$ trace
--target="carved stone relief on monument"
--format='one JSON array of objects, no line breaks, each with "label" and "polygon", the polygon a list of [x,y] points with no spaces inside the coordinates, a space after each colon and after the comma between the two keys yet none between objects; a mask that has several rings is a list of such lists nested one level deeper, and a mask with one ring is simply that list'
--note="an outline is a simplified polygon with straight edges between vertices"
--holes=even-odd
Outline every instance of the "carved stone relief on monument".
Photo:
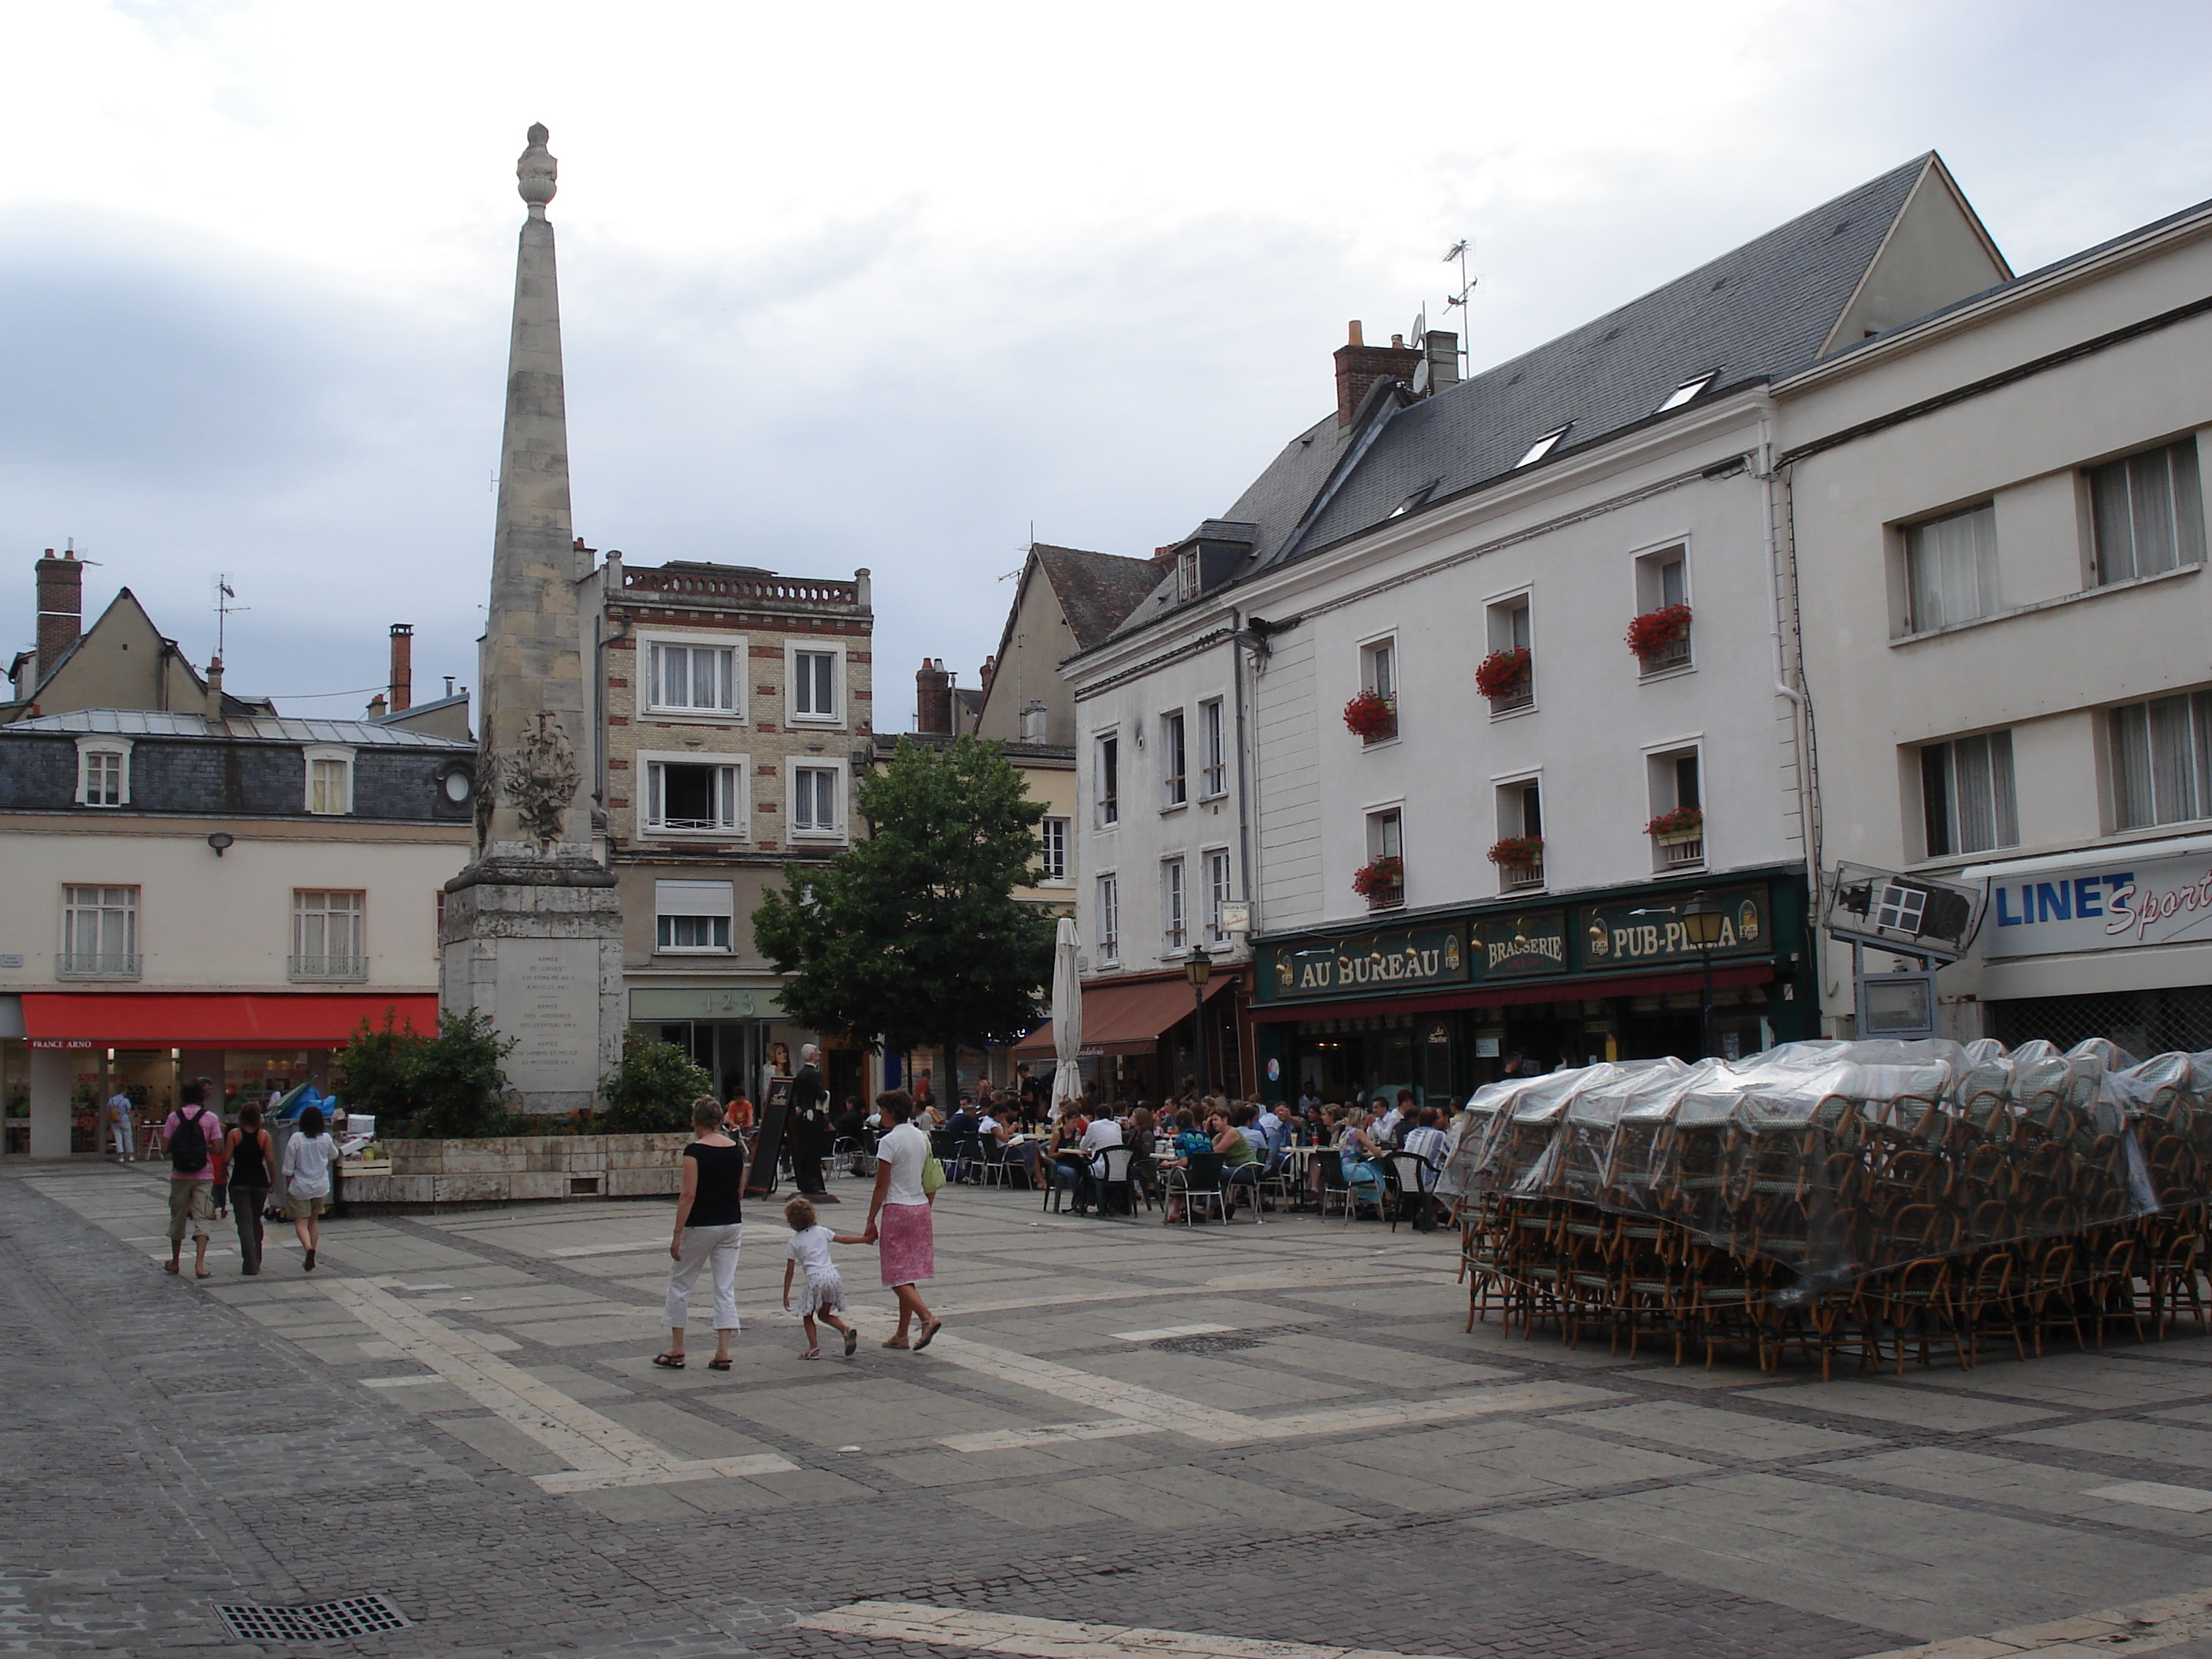
[{"label": "carved stone relief on monument", "polygon": [[562,839],[566,812],[572,803],[582,775],[574,750],[557,719],[550,712],[539,710],[521,745],[501,761],[500,781],[508,805],[512,806],[544,854]]}]

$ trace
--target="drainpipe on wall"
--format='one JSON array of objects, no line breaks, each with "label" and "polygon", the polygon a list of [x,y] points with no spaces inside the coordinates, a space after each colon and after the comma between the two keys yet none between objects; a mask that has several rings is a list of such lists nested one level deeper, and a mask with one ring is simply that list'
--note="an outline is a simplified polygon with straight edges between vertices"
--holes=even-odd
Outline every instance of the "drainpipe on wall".
[{"label": "drainpipe on wall", "polygon": [[[1792,731],[1798,762],[1796,784],[1802,844],[1809,890],[1806,947],[1812,958],[1822,1005],[1839,988],[1827,981],[1826,944],[1820,931],[1819,914],[1824,891],[1813,721],[1809,701],[1803,691],[1788,684],[1784,630],[1800,630],[1796,586],[1792,580],[1785,602],[1781,568],[1786,542],[1780,526],[1786,516],[1790,521],[1787,555],[1794,560],[1794,508],[1788,480],[1777,468],[1771,437],[1771,404],[1760,408],[1756,475],[1761,483],[1771,625],[1771,690],[1792,704]],[[1824,1016],[1815,1008],[1815,1025]]]}]

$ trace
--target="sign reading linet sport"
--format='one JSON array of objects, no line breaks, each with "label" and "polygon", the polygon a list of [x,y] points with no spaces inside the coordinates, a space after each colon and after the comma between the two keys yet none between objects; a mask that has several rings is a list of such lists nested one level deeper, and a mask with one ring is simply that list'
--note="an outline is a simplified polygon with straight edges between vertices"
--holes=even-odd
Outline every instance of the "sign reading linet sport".
[{"label": "sign reading linet sport", "polygon": [[[1575,915],[1583,968],[1620,970],[1655,964],[1670,967],[1698,961],[1700,953],[1690,941],[1678,913],[1689,896],[1682,894],[1668,900],[1583,907]],[[1710,952],[1714,957],[1764,954],[1774,949],[1767,892],[1763,886],[1714,890],[1710,896],[1724,915],[1721,939]]]},{"label": "sign reading linet sport", "polygon": [[2212,939],[2212,857],[2203,854],[2131,862],[2122,848],[2109,865],[2065,869],[2038,877],[1991,878],[1990,902],[1979,936],[1984,957],[1998,958],[2049,953],[2120,949]]},{"label": "sign reading linet sport", "polygon": [[1277,947],[1273,951],[1272,988],[1275,1001],[1334,996],[1352,993],[1462,983],[1469,978],[1470,954],[1460,929],[1445,927],[1387,930],[1297,949]]}]

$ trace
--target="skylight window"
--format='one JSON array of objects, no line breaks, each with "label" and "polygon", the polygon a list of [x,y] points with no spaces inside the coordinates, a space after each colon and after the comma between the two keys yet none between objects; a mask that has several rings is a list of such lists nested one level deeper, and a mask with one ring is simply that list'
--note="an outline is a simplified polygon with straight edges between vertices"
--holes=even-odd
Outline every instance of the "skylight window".
[{"label": "skylight window", "polygon": [[1563,426],[1536,440],[1515,465],[1516,469],[1536,462],[1550,453],[1570,428],[1566,426]]},{"label": "skylight window", "polygon": [[1425,503],[1435,488],[1437,481],[1431,481],[1412,493],[1386,516],[1392,520],[1405,515]]},{"label": "skylight window", "polygon": [[1656,412],[1662,413],[1681,407],[1698,396],[1714,380],[1717,371],[1709,371],[1705,374],[1683,382],[1660,404]]}]

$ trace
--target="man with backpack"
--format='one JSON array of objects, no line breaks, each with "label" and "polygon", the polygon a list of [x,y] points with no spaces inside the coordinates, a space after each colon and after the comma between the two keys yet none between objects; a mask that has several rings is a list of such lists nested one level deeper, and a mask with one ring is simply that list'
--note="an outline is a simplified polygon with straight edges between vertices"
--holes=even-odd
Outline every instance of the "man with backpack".
[{"label": "man with backpack", "polygon": [[195,1079],[182,1085],[179,1108],[167,1117],[163,1128],[172,1162],[168,1234],[172,1248],[166,1272],[179,1273],[182,1243],[189,1223],[196,1242],[196,1278],[212,1277],[206,1261],[216,1163],[213,1152],[222,1133],[220,1120],[204,1105],[209,1086],[206,1079]]}]

